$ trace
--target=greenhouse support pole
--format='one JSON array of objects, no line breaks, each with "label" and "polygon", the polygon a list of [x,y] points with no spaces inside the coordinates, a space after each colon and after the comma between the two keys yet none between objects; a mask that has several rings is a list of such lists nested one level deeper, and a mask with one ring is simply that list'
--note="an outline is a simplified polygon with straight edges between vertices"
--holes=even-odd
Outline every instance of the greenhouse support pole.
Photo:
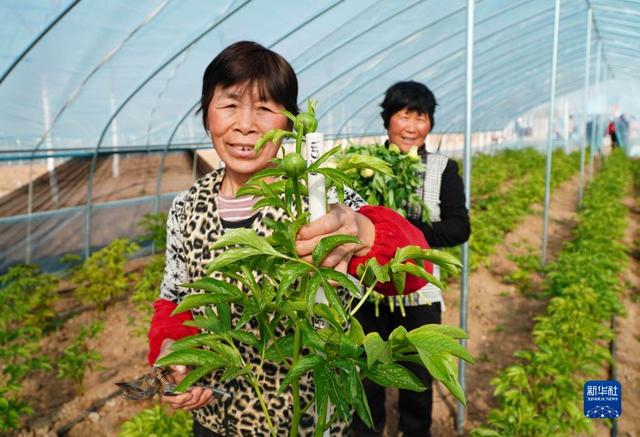
[{"label": "greenhouse support pole", "polygon": [[579,202],[579,206],[582,206],[584,191],[584,176],[585,154],[585,150],[587,142],[588,101],[588,96],[590,77],[591,38],[592,28],[592,10],[590,7],[587,12],[587,26],[586,43],[585,66],[584,94],[583,111],[584,116],[582,120],[583,126],[583,140],[580,146],[580,169],[579,190],[579,194],[578,198]]},{"label": "greenhouse support pole", "polygon": [[[597,139],[598,131],[599,120],[598,113],[597,109],[595,117],[592,121],[591,132],[590,146],[589,167],[589,180],[593,179],[594,163],[595,143]],[[595,71],[596,75],[595,82],[595,94],[596,98],[599,98],[599,91],[600,71],[601,67],[602,45],[600,40],[597,45],[596,69]]]},{"label": "greenhouse support pole", "polygon": [[[466,208],[470,212],[471,176],[472,105],[473,87],[473,60],[474,38],[474,0],[467,0],[466,68],[466,81],[465,130],[465,137],[463,161],[463,176]],[[466,331],[467,326],[468,287],[469,265],[469,245],[466,241],[462,247],[462,266],[460,312],[460,327]],[[464,435],[465,407],[462,403],[458,402],[456,421],[456,429],[459,435]],[[463,393],[466,393],[465,362],[461,358],[458,365],[459,381]],[[466,339],[461,339],[461,346],[467,348]]]},{"label": "greenhouse support pole", "polygon": [[541,264],[543,267],[546,263],[546,258],[548,231],[548,213],[550,201],[550,185],[552,162],[553,123],[554,119],[557,63],[560,13],[560,0],[555,0],[554,28],[553,33],[553,43],[550,93],[548,125],[548,134],[546,164],[545,185],[545,195],[543,219],[543,235],[541,255]]}]

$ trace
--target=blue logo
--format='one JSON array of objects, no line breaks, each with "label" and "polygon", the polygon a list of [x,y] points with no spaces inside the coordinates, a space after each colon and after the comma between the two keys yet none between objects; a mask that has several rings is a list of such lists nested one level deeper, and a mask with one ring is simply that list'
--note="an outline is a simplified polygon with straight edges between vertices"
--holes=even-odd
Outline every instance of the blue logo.
[{"label": "blue logo", "polygon": [[584,385],[584,413],[585,417],[594,419],[599,418],[607,418],[614,419],[620,417],[622,412],[621,403],[622,396],[620,383],[614,380],[608,381],[587,381]]}]

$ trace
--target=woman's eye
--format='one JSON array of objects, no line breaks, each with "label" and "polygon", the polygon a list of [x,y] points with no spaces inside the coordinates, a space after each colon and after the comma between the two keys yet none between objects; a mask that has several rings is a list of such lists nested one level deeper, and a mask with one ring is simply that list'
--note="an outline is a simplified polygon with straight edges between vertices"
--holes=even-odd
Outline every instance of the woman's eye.
[{"label": "woman's eye", "polygon": [[260,106],[258,109],[262,111],[273,112],[274,112],[272,108],[265,106]]}]

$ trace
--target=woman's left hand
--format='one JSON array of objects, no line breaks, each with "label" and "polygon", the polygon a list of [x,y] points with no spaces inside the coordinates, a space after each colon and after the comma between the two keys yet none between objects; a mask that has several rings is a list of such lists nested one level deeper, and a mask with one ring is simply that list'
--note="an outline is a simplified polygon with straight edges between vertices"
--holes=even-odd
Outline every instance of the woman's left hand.
[{"label": "woman's left hand", "polygon": [[297,237],[296,248],[298,255],[306,261],[311,262],[312,258],[311,254],[322,238],[332,235],[352,235],[360,238],[361,244],[349,243],[338,246],[328,254],[321,264],[323,267],[332,268],[346,273],[348,264],[352,256],[362,256],[369,252],[373,245],[375,238],[375,227],[369,219],[346,206],[341,204],[330,205],[330,212],[308,224],[301,227]]}]

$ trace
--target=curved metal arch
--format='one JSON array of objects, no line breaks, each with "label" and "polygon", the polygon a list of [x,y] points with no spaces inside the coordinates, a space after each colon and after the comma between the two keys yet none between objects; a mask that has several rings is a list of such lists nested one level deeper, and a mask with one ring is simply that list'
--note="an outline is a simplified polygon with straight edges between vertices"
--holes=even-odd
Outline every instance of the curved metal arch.
[{"label": "curved metal arch", "polygon": [[[40,41],[82,0],[74,0],[48,25],[40,33],[21,53],[7,69],[0,78],[0,86],[4,81],[15,68]],[[32,251],[31,250],[32,219],[33,207],[33,160],[30,160],[29,171],[29,181],[27,205],[27,231],[25,249],[25,259],[27,263],[31,262]]]},{"label": "curved metal arch", "polygon": [[40,138],[33,149],[34,154],[44,142],[60,118],[79,95],[82,90],[94,76],[99,71],[125,47],[129,40],[135,36],[138,32],[151,22],[167,5],[172,0],[165,0],[162,4],[154,9],[151,13],[144,18],[142,22],[138,25],[121,41],[102,58],[71,93],[53,118],[49,127]]},{"label": "curved metal arch", "polygon": [[203,38],[210,32],[246,6],[252,0],[246,0],[224,15],[195,38],[178,51],[158,67],[137,86],[118,107],[111,116],[104,127],[92,156],[87,192],[87,204],[85,219],[85,257],[89,257],[91,238],[91,220],[93,181],[93,176],[100,147],[111,124],[116,117],[135,95],[142,89],[159,73],[170,64],[179,56]]},{"label": "curved metal arch", "polygon": [[[462,53],[463,48],[455,52],[449,53],[445,57],[441,58],[437,62],[433,62],[428,66],[408,75],[412,77],[420,74],[425,70],[434,66],[441,62],[446,58],[447,59],[455,54],[457,55]],[[373,98],[368,100],[355,110],[351,112],[351,116],[358,113],[363,109],[369,106],[371,102],[379,98],[383,94],[376,94]],[[504,28],[501,28],[501,29],[477,40],[474,44],[478,44],[481,41],[485,40],[499,32]],[[362,84],[357,88],[359,89],[368,83],[385,73],[396,67],[397,65],[389,69],[388,69],[381,74]],[[522,19],[515,23],[509,24],[506,28],[510,27],[518,23],[531,20],[531,16]],[[347,122],[345,120],[335,135],[339,137]],[[548,10],[544,10],[533,16],[537,17],[548,13]],[[344,100],[355,91],[352,91],[343,97]],[[487,49],[484,53],[500,46],[492,46],[492,48]],[[576,12],[568,15],[565,19],[579,13]],[[459,31],[455,34],[450,35],[448,39],[460,33]],[[512,44],[514,40],[510,40],[509,43]],[[335,103],[332,107],[338,106]],[[323,114],[324,116],[328,111]],[[457,79],[460,76],[456,76]]]},{"label": "curved metal arch", "polygon": [[[489,81],[487,75],[479,75],[474,87],[475,91],[482,90],[488,87],[493,92],[494,87],[490,85],[500,81],[503,76],[517,77],[520,71],[532,70],[531,57],[519,59],[517,68],[511,61],[505,61],[503,56],[492,56],[487,58],[489,61],[477,64],[475,68],[477,70],[488,68],[497,68],[501,73],[491,76]],[[459,81],[461,79],[460,74],[451,77],[442,83],[438,84],[438,87],[446,86],[447,84]],[[458,94],[448,104],[449,107],[457,105],[465,96]],[[444,125],[445,129],[438,129],[438,133],[446,133],[450,131],[451,126],[459,121],[457,119],[454,124],[451,121]],[[483,102],[484,93],[480,91],[479,95],[474,95],[474,99],[478,102]],[[527,43],[527,45],[537,44],[540,39],[548,39],[548,34],[543,38],[538,38]],[[517,48],[511,49],[504,54],[507,54],[522,49],[522,45],[514,44]],[[365,132],[378,115],[374,113],[365,128]],[[509,64],[510,69],[504,69],[498,68],[502,63]],[[580,34],[571,34],[572,39],[568,40],[570,43],[575,39],[580,37]],[[542,60],[539,64],[539,68],[543,68],[548,62]],[[448,93],[440,94],[439,99],[446,99]],[[498,58],[501,59],[496,67],[493,60]],[[492,51],[497,46],[491,46],[485,53]],[[522,80],[518,79],[511,82],[516,84]],[[431,64],[422,70],[430,68],[436,64]],[[575,27],[579,27],[579,25],[575,25],[568,28]],[[478,107],[473,109],[478,112]],[[415,73],[418,75],[423,71]],[[527,38],[531,34],[526,34]],[[507,86],[502,89],[510,88]],[[341,132],[336,135],[339,137]]]},{"label": "curved metal arch", "polygon": [[[516,72],[524,69],[519,67],[523,64],[530,67],[531,57],[512,58],[514,57],[506,58],[510,55],[521,51],[528,46],[534,46],[538,45],[540,41],[548,40],[548,35],[543,35],[533,40],[530,40],[531,33],[526,33],[527,42],[524,44],[513,44],[515,40],[509,40],[514,47],[504,53],[496,54],[500,60],[498,65],[503,64],[508,65],[509,69],[501,70],[513,75],[515,70]],[[479,99],[483,94],[477,92],[483,88],[484,83],[488,82],[487,78],[491,76],[483,74],[478,74],[478,78],[474,83],[474,96]],[[474,68],[477,71],[488,68],[495,68],[492,61],[480,64],[480,63]],[[440,85],[440,87],[455,81],[461,76],[457,75]],[[580,35],[575,34],[569,41],[577,39]],[[565,29],[570,29],[580,27],[578,24]],[[448,90],[441,93],[441,95],[448,95]],[[539,47],[543,49],[547,48],[547,44]],[[493,47],[485,52],[486,54],[492,51]],[[422,71],[416,74],[422,74]],[[497,77],[494,74],[493,78]]]},{"label": "curved metal arch", "polygon": [[67,6],[54,20],[41,31],[38,35],[20,54],[7,69],[0,78],[0,86],[13,70],[26,56],[48,33],[52,29],[82,0],[75,0]]},{"label": "curved metal arch", "polygon": [[[521,96],[538,95],[542,94],[540,88],[534,87],[523,87],[521,91],[514,93],[514,89],[509,87],[511,84],[519,81],[516,79],[510,83],[506,84],[502,90],[493,94],[491,99],[482,99],[478,96],[477,100],[483,102],[474,109],[474,111],[483,114],[475,120],[479,123],[489,117],[489,115],[494,116],[494,112],[499,108],[504,111],[500,106],[504,101],[521,99]],[[563,67],[567,69],[579,61],[583,61],[583,57],[579,53],[569,58],[564,59],[571,59],[563,63]],[[532,78],[544,76],[543,68],[549,63],[541,62],[535,66],[537,72]],[[454,117],[448,123],[453,125],[459,122],[459,119]],[[536,103],[532,106],[535,106],[544,103],[544,100],[541,101],[533,99]],[[546,80],[533,81],[546,84]],[[578,75],[576,80],[583,80],[582,76]],[[504,112],[514,112],[512,110]]]},{"label": "curved metal arch", "polygon": [[[548,63],[542,60],[536,63],[532,63],[528,59],[527,62],[522,62],[520,68],[512,69],[508,72],[508,76],[513,79],[508,82],[499,82],[500,76],[480,82],[475,88],[477,91],[476,100],[481,104],[473,110],[483,112],[486,107],[492,107],[495,103],[493,97],[500,96],[503,94],[514,95],[514,89],[512,85],[523,82],[519,76],[520,72],[529,71],[533,73],[527,78],[527,82],[540,83],[546,81],[544,69]],[[573,53],[569,56],[565,56],[562,65],[564,71],[567,67],[571,66],[580,55],[579,53]],[[449,108],[453,107],[462,98],[457,95],[450,103]],[[496,93],[495,88],[496,83],[501,84],[501,90]],[[490,94],[493,98],[486,99],[485,94]]]},{"label": "curved metal arch", "polygon": [[[436,25],[441,21],[449,18],[459,13],[464,12],[465,8],[460,8],[446,15],[435,22],[431,22],[424,26],[414,30],[412,34],[394,40],[382,48],[363,59],[358,61],[357,65],[361,65],[369,60],[390,49],[399,43],[412,37],[416,34]],[[337,76],[333,77],[331,80],[327,81],[319,87],[308,93],[301,101],[303,101],[313,96],[327,85],[336,79],[352,71],[351,69],[347,69]],[[364,31],[359,33],[347,42],[351,42],[365,33]],[[345,44],[341,44],[336,49],[336,50],[347,45]],[[296,73],[301,73],[309,68],[307,68]],[[394,18],[399,14],[395,14],[390,17]],[[308,66],[315,65],[316,61]]]},{"label": "curved metal arch", "polygon": [[[324,54],[299,69],[295,74],[300,74],[327,57],[346,45],[352,42],[364,34],[365,34],[382,23],[388,21],[405,12],[418,4],[429,0],[418,0],[413,3],[411,3],[406,7],[388,16],[386,16],[372,25],[356,33]],[[313,46],[317,45],[319,41],[309,48],[313,50]],[[295,64],[295,58],[290,62]],[[376,3],[380,3],[385,0],[380,0]],[[304,99],[300,100],[304,102]]]},{"label": "curved metal arch", "polygon": [[[532,66],[530,58],[523,58],[518,67],[514,72],[513,64],[510,64],[509,70],[501,69],[500,71],[505,72],[497,76],[495,75],[486,80],[488,76],[484,75],[474,83],[474,91],[482,90],[489,84],[499,82],[499,79],[504,76],[517,76],[520,71],[530,70]],[[489,60],[483,63],[476,64],[474,67],[476,71],[482,68],[486,68],[495,63],[492,58],[488,58]],[[442,83],[437,85],[440,87],[460,80],[460,74],[451,77]],[[456,105],[465,96],[461,94],[453,97],[447,106],[451,107]],[[474,101],[483,102],[483,93],[481,92],[476,96],[474,92]],[[378,117],[378,114],[373,114],[370,121],[366,124],[365,132],[373,121]],[[455,123],[449,122],[444,130],[438,130],[439,133],[449,131],[450,126]],[[522,45],[515,45],[516,49],[510,49],[506,54],[522,49]],[[420,74],[425,70],[436,64],[430,64],[429,66],[417,72],[411,76],[416,76]],[[542,61],[535,66],[542,69],[548,62]],[[542,37],[527,43],[535,46]],[[339,138],[342,131],[340,129],[336,135]],[[497,46],[492,46],[487,52],[493,50]],[[442,93],[440,98],[447,95],[447,93]],[[503,63],[503,58],[500,59],[499,64]],[[514,84],[521,80],[513,80]],[[547,34],[543,39],[549,39]],[[476,107],[474,111],[480,110]],[[502,89],[510,88],[507,86]],[[576,34],[576,38],[580,35]],[[344,124],[340,128],[344,128]],[[369,106],[368,104],[362,107]]]},{"label": "curved metal arch", "polygon": [[[161,188],[161,179],[164,168],[165,157],[177,132],[182,124],[188,117],[198,106],[201,100],[197,100],[182,116],[176,124],[168,139],[162,155],[156,177],[156,199],[154,205],[154,213],[158,214]],[[339,0],[328,7],[322,10],[315,15],[309,18],[279,38],[267,47],[271,48],[280,43],[310,23],[340,4],[344,2],[344,0]]]},{"label": "curved metal arch", "polygon": [[[577,78],[571,81],[564,84],[559,88],[558,86],[559,94],[564,94],[575,91],[575,90],[579,90],[582,82],[581,78]],[[545,102],[534,102],[531,101],[519,106],[515,109],[509,112],[513,112],[515,116],[521,115],[529,110],[534,108]],[[526,98],[540,94],[540,90],[529,90],[525,93],[521,94],[522,98]],[[488,111],[479,119],[483,120],[491,116],[493,113],[492,111]]]},{"label": "curved metal arch", "polygon": [[[512,53],[520,51],[530,45],[537,46],[541,40],[547,40],[549,36],[545,34],[531,40],[532,33],[526,33],[526,35],[519,31],[519,35],[515,39],[510,39],[509,42],[513,47],[506,51],[506,52],[487,57],[485,62],[476,64],[475,68],[476,72],[481,69],[488,68],[494,68],[493,64],[497,64],[507,63],[504,58]],[[436,84],[439,88],[451,83],[459,80],[461,75],[459,75],[449,77],[446,81]],[[487,54],[498,48],[505,46],[504,43],[499,45],[492,45],[480,53]],[[415,74],[421,74],[425,69],[433,67],[441,62],[441,58]],[[377,114],[366,123],[364,131],[366,132],[373,121],[377,118]],[[523,45],[516,43],[521,39],[526,39],[526,43]],[[564,29],[571,29],[575,27],[579,27],[579,24]],[[440,98],[448,93],[440,93]],[[508,72],[513,73],[513,69],[511,67]],[[545,29],[536,32],[544,33]],[[439,130],[437,132],[443,132]]]},{"label": "curved metal arch", "polygon": [[[366,81],[361,82],[358,86],[354,88],[340,98],[328,108],[324,109],[318,118],[320,119],[330,112],[329,111],[335,107],[341,102],[349,98],[349,97],[360,89],[397,67],[397,66],[423,52],[433,47],[437,44],[442,44],[448,40],[453,38],[462,36],[466,31],[462,29],[447,36],[437,41],[436,44],[432,44],[398,63],[383,70]],[[476,43],[495,35],[502,30],[518,24],[532,19],[532,16],[529,16],[510,24],[476,41]],[[462,51],[464,49],[460,49],[442,56],[449,57]],[[541,16],[549,12],[545,10],[534,15],[533,17]],[[491,16],[480,22],[480,23],[493,18],[503,12],[502,10],[501,12]],[[367,101],[366,105],[370,104],[372,100],[377,99],[380,95],[379,93],[375,98]],[[436,63],[432,63],[431,65],[436,65]],[[332,81],[336,79],[335,76]],[[353,114],[358,112],[352,112]]]},{"label": "curved metal arch", "polygon": [[[371,59],[390,49],[399,43],[414,36],[413,34],[395,40],[390,44],[382,48],[358,62],[359,65],[362,65]],[[466,6],[448,14],[437,21],[429,23],[422,27],[415,30],[414,34],[423,31],[438,24],[443,20],[447,19],[457,14],[462,13],[466,10]],[[308,93],[306,99],[323,89],[329,84],[349,73],[353,71],[352,69],[343,72],[336,76],[332,77],[321,86]],[[510,6],[486,18],[480,22],[486,21],[506,12],[517,8],[529,2],[523,1],[524,2],[511,4]],[[438,40],[441,42],[465,32],[465,28]],[[329,112],[336,104],[324,110],[319,116],[320,118]],[[430,46],[412,55],[411,57],[415,56],[427,49],[435,46],[437,44],[431,44]],[[381,75],[394,68],[394,66],[380,73]],[[375,80],[379,76],[375,76],[364,83]],[[342,97],[346,98],[356,90]],[[399,63],[405,62],[409,57]]]},{"label": "curved metal arch", "polygon": [[[479,112],[484,111],[483,115],[478,118],[479,122],[494,116],[495,112],[502,103],[509,100],[524,100],[528,102],[514,108],[518,108],[507,111],[517,116],[532,108],[544,103],[544,100],[542,101],[531,98],[541,94],[540,88],[527,88],[515,94],[515,99],[513,98],[513,94],[505,96],[503,92],[499,99],[493,100],[484,104],[483,107],[479,108]],[[562,84],[558,89],[564,94],[580,89],[580,84],[584,79],[580,76],[575,76],[575,78]],[[579,70],[579,66],[585,60],[581,57],[577,56],[569,63],[564,65],[576,65],[576,70]]]}]

